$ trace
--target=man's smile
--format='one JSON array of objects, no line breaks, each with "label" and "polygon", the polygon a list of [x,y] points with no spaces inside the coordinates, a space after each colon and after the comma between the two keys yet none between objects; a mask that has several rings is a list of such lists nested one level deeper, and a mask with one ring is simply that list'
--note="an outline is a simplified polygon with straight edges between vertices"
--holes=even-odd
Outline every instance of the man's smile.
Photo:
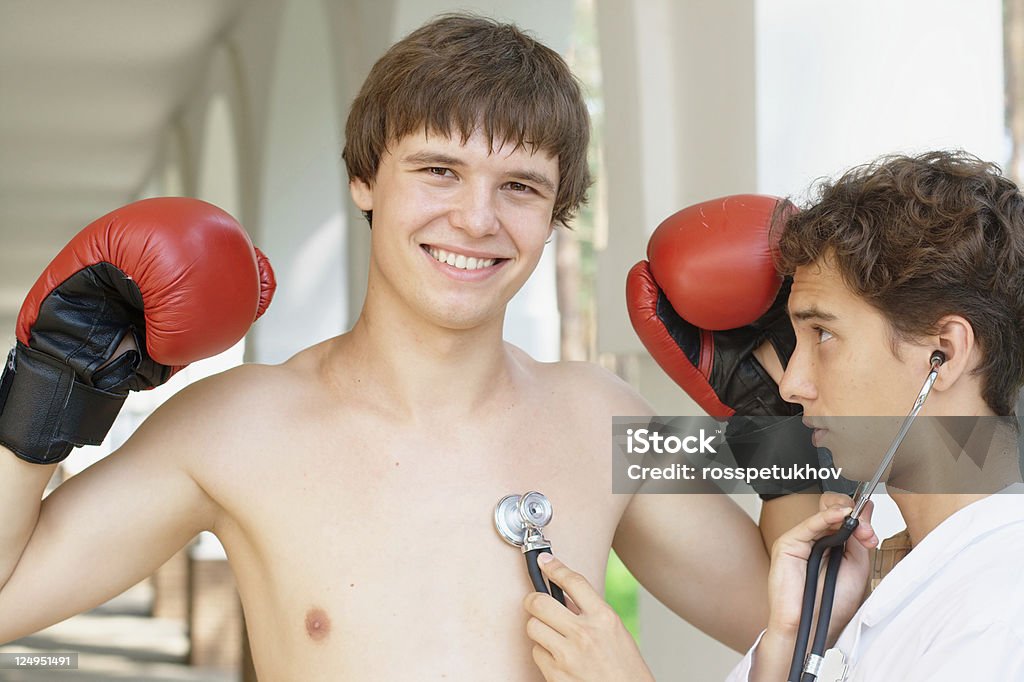
[{"label": "man's smile", "polygon": [[449,274],[463,280],[476,280],[485,278],[498,270],[511,259],[498,257],[494,255],[472,250],[455,250],[450,247],[444,248],[423,243],[420,248],[440,267]]}]

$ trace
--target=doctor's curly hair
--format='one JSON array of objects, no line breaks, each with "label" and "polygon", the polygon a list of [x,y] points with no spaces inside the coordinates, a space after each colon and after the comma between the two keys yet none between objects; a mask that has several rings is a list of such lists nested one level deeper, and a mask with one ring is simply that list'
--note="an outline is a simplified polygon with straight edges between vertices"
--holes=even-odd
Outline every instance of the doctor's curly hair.
[{"label": "doctor's curly hair", "polygon": [[820,182],[816,202],[806,210],[793,213],[780,208],[774,228],[779,237],[778,267],[786,274],[825,257],[832,258],[848,287],[885,315],[896,339],[911,341],[937,332],[937,324],[944,315],[959,314],[970,322],[984,358],[974,372],[983,377],[983,398],[996,415],[1014,415],[1019,390],[1024,382],[1024,200],[1018,187],[994,165],[962,151],[934,151],[915,156],[887,156],[848,171],[837,180]]}]

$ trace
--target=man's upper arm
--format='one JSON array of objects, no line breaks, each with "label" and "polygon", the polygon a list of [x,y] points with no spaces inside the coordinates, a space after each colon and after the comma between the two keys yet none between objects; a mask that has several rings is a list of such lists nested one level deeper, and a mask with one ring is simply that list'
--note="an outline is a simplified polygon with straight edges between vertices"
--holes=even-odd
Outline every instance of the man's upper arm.
[{"label": "man's upper arm", "polygon": [[757,527],[748,515],[725,494],[641,494],[634,495],[619,524],[613,545],[620,558],[642,585],[670,609],[711,636],[738,651],[745,651],[768,621],[767,582],[769,559]]},{"label": "man's upper arm", "polygon": [[217,384],[212,386],[192,385],[168,401],[147,420],[123,447],[66,482],[44,500],[36,528],[9,581],[0,592],[0,642],[18,638],[102,603],[149,575],[199,532],[214,527],[218,507],[194,479],[191,463],[201,458],[207,422],[203,411],[212,406]]},{"label": "man's upper arm", "polygon": [[770,556],[772,547],[777,539],[784,533],[790,530],[806,519],[819,511],[819,503],[821,496],[818,491],[794,493],[763,502],[761,509],[759,524],[765,547]]}]

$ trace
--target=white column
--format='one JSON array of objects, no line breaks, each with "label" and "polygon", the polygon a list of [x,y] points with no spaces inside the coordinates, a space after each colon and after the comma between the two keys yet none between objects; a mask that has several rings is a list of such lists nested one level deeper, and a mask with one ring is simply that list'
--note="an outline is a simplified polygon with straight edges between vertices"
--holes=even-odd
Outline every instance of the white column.
[{"label": "white column", "polygon": [[[249,142],[261,146],[257,202],[259,223],[257,243],[272,261],[277,278],[277,291],[271,307],[253,332],[254,352],[249,358],[263,362],[280,362],[309,345],[343,332],[347,328],[348,304],[345,284],[347,219],[343,209],[341,161],[341,125],[334,94],[336,85],[322,4],[292,0],[284,8],[269,65],[258,74],[265,78],[265,98],[254,103],[261,108],[263,125]],[[240,36],[242,54],[261,56],[262,47],[244,39],[258,31]]]}]

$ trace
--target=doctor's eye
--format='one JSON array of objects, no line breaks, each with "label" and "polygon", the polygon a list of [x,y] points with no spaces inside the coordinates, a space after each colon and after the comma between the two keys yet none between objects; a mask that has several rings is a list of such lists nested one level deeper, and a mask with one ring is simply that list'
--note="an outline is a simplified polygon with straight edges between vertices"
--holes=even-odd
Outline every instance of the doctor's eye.
[{"label": "doctor's eye", "polygon": [[818,343],[822,343],[833,337],[832,333],[825,329],[817,326],[813,326],[812,328],[818,337]]},{"label": "doctor's eye", "polygon": [[450,175],[451,173],[450,169],[443,167],[429,167],[425,169],[429,174],[440,177],[444,177]]}]

